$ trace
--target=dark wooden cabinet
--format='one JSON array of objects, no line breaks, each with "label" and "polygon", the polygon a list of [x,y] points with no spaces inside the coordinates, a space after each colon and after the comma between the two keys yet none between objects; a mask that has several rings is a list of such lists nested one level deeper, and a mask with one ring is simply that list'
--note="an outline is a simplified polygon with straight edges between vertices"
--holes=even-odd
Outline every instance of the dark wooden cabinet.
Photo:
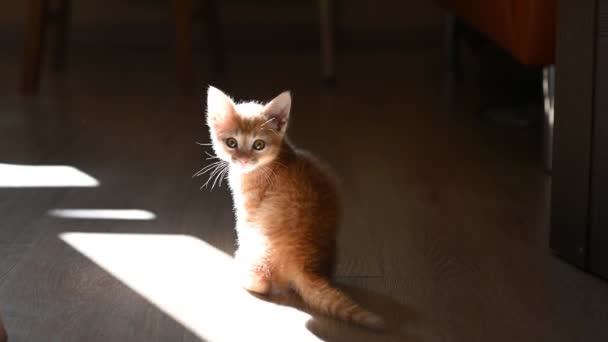
[{"label": "dark wooden cabinet", "polygon": [[556,253],[575,265],[596,274],[608,278],[608,6],[608,0],[560,0],[558,4],[557,23],[556,91],[551,216],[551,247]]}]

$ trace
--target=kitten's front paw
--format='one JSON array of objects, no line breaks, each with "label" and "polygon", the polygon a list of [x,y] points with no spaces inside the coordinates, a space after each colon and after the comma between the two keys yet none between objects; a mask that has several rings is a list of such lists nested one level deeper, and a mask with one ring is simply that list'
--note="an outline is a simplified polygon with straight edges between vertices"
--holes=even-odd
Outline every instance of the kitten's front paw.
[{"label": "kitten's front paw", "polygon": [[271,283],[265,278],[253,272],[241,272],[239,279],[240,285],[247,291],[262,295],[265,295],[269,293],[271,289]]}]

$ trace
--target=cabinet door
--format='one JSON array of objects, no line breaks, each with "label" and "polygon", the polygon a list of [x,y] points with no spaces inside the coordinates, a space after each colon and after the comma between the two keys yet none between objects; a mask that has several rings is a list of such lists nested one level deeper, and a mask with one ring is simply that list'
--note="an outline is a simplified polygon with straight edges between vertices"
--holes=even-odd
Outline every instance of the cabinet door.
[{"label": "cabinet door", "polygon": [[559,0],[557,11],[555,115],[552,179],[551,218],[551,249],[568,261],[582,268],[587,268],[588,243],[591,197],[590,185],[593,118],[594,105],[595,45],[596,0]]}]

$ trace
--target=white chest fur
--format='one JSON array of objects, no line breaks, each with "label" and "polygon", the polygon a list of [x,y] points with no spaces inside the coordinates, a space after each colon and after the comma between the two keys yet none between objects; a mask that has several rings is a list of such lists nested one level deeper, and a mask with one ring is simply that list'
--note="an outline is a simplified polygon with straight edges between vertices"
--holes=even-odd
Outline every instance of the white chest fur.
[{"label": "white chest fur", "polygon": [[264,256],[267,250],[268,243],[267,239],[262,232],[261,228],[248,220],[248,214],[245,208],[245,199],[242,184],[242,175],[238,172],[230,172],[229,177],[229,183],[232,193],[236,218],[236,229],[238,237],[239,250],[237,254],[240,256],[246,254],[248,259],[254,260]]},{"label": "white chest fur", "polygon": [[245,202],[242,185],[242,175],[238,172],[230,170],[228,179],[232,194],[233,199],[233,203],[236,217],[237,225],[237,231],[240,224],[241,226],[247,219],[247,214],[245,208]]}]

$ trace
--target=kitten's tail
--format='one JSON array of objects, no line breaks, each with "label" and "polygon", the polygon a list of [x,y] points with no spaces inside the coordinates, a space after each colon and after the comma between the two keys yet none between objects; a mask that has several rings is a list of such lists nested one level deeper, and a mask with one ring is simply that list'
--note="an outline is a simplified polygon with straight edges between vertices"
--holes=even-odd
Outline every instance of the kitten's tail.
[{"label": "kitten's tail", "polygon": [[305,303],[315,310],[321,313],[351,322],[376,330],[381,330],[385,329],[385,322],[381,317],[362,308],[342,292],[333,286],[323,277],[312,274],[303,273],[293,279],[293,287],[300,295]]}]

